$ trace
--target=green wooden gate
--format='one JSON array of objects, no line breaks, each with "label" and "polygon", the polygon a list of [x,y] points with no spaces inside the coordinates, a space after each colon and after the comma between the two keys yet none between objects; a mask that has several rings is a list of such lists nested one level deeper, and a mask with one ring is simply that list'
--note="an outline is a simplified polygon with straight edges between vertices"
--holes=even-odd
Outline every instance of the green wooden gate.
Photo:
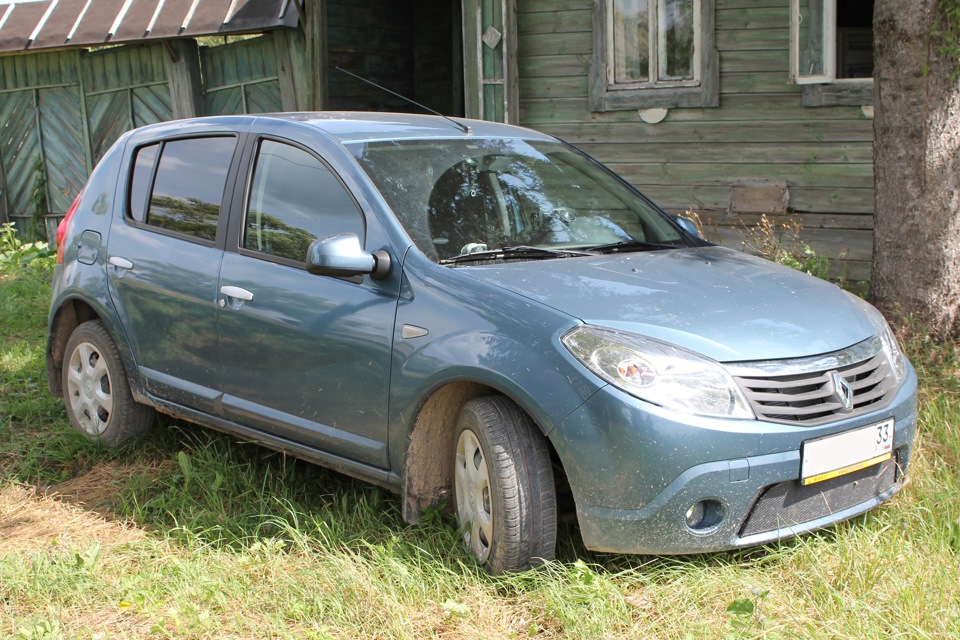
[{"label": "green wooden gate", "polygon": [[[0,200],[6,218],[65,211],[82,186],[90,167],[85,148],[80,86],[76,52],[56,52],[24,56],[0,57],[0,156],[3,196]],[[31,197],[39,177],[45,187],[46,208],[37,212]]]},{"label": "green wooden gate", "polygon": [[90,147],[93,163],[97,162],[118,137],[124,132],[132,128],[172,119],[171,100],[164,49],[160,44],[118,48],[82,54],[81,61],[89,126]]},{"label": "green wooden gate", "polygon": [[164,49],[160,44],[107,49],[92,53],[75,50],[0,57],[0,187],[4,192],[0,198],[0,211],[6,219],[23,218],[37,214],[31,195],[39,177],[43,177],[47,205],[43,213],[64,214],[81,188],[94,164],[122,133],[130,128],[173,118]]},{"label": "green wooden gate", "polygon": [[200,51],[205,90],[204,97],[206,115],[219,115],[276,112],[283,110],[280,81],[277,66],[275,42],[272,33],[255,38],[218,46],[202,47]]},{"label": "green wooden gate", "polygon": [[[31,197],[39,176],[46,188],[46,213],[64,214],[84,183],[90,171],[122,133],[132,128],[204,111],[208,115],[272,112],[307,107],[308,83],[302,75],[302,45],[294,32],[271,34],[212,47],[201,47],[198,57],[195,45],[178,47],[179,43],[131,45],[94,51],[68,50],[0,56],[0,221],[15,219],[27,220],[36,213]],[[171,86],[182,87],[175,105]],[[205,85],[201,107],[199,77]],[[281,66],[288,71],[282,80],[277,69]]]},{"label": "green wooden gate", "polygon": [[73,200],[82,187],[88,174],[87,157],[85,150],[81,112],[79,86],[37,90],[38,102],[38,129],[41,143],[40,148],[46,173],[48,213],[63,213],[69,208]]},{"label": "green wooden gate", "polygon": [[0,93],[0,137],[0,162],[2,162],[5,185],[4,197],[1,201],[6,208],[4,212],[7,216],[32,214],[33,210],[30,203],[30,193],[35,178],[34,169],[36,159],[40,157],[38,131],[36,123],[35,90]]}]

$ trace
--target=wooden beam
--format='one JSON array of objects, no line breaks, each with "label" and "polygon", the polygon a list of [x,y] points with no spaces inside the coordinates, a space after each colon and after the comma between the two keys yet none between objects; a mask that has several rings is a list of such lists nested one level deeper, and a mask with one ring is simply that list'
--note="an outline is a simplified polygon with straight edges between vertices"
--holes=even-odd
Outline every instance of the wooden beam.
[{"label": "wooden beam", "polygon": [[302,63],[296,63],[296,56],[292,60],[292,64],[302,64],[305,75],[306,93],[306,103],[302,107],[308,110],[319,110],[325,108],[328,103],[328,96],[327,83],[328,79],[327,66],[328,57],[327,50],[327,31],[326,0],[303,0],[303,13],[306,19],[300,23],[304,33],[305,54]]},{"label": "wooden beam", "polygon": [[505,57],[503,62],[505,78],[504,84],[505,102],[505,122],[515,125],[519,125],[519,97],[518,46],[517,23],[518,20],[516,0],[504,0],[503,11],[503,22]]},{"label": "wooden beam", "polygon": [[5,223],[10,221],[8,216],[7,189],[3,167],[2,157],[0,157],[0,223]]},{"label": "wooden beam", "polygon": [[193,117],[203,115],[202,98],[202,82],[200,74],[199,51],[196,41],[191,39],[180,39],[165,43],[168,54],[167,61],[167,73],[171,97],[171,106],[172,114],[175,119]]},{"label": "wooden beam", "polygon": [[480,98],[481,86],[480,80],[481,76],[480,69],[479,48],[480,10],[478,0],[462,0],[462,6],[464,78],[464,89],[465,117],[470,118],[480,118],[481,114]]},{"label": "wooden beam", "polygon": [[277,63],[277,69],[280,86],[282,103],[284,111],[299,111],[315,109],[321,105],[311,104],[310,89],[311,84],[305,35],[303,29],[279,29],[273,32]]}]

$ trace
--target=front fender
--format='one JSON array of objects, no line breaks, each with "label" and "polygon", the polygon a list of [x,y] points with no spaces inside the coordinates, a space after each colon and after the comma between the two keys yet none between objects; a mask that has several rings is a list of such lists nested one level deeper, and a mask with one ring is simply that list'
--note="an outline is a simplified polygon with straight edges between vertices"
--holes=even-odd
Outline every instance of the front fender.
[{"label": "front fender", "polygon": [[435,391],[448,384],[465,382],[483,385],[506,395],[526,411],[545,434],[592,395],[600,386],[563,346],[560,339],[565,332],[580,323],[577,319],[503,289],[478,282],[453,270],[431,264],[407,269],[396,321],[390,399],[390,455],[392,468],[401,470],[408,439],[420,409]]}]

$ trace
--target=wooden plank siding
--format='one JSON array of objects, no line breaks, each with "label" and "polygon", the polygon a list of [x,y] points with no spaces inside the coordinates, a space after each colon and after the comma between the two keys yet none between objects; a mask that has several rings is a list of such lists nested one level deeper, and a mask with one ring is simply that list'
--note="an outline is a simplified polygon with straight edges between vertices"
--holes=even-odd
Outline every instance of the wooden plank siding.
[{"label": "wooden plank siding", "polygon": [[47,212],[66,212],[86,181],[87,169],[83,131],[82,111],[80,107],[81,95],[78,87],[58,87],[38,90],[39,105],[38,116],[39,129],[42,134],[43,160],[47,184]]},{"label": "wooden plank siding", "polygon": [[172,119],[171,98],[167,70],[167,56],[162,45],[155,44],[111,48],[79,54],[88,125],[88,142],[93,163],[97,162],[122,133],[131,128],[166,120]]},{"label": "wooden plank siding", "polygon": [[789,211],[798,214],[804,227],[803,237],[814,249],[831,259],[834,270],[856,280],[868,277],[872,247],[873,175],[873,124],[859,106],[809,108],[802,105],[802,88],[789,82],[789,0],[716,0],[716,39],[720,61],[720,104],[719,108],[671,109],[659,124],[645,124],[636,110],[592,112],[589,101],[589,79],[593,45],[593,0],[518,0],[518,17],[521,124],[559,136],[612,167],[670,211],[696,210],[707,222],[708,233],[730,245],[740,247],[740,231],[761,213],[745,211],[731,202],[735,186],[753,183],[781,185],[789,191]]},{"label": "wooden plank siding", "polygon": [[271,33],[258,37],[216,46],[204,46],[200,48],[200,60],[204,81],[205,115],[228,115],[250,113],[262,113],[282,111],[283,105],[275,45]]},{"label": "wooden plank siding", "polygon": [[47,182],[47,211],[58,214],[65,212],[83,185],[89,172],[105,151],[126,129],[171,118],[170,95],[166,74],[166,55],[161,44],[115,47],[93,52],[69,50],[0,56],[0,161],[2,165],[4,215],[8,217],[34,214],[28,198],[36,176],[36,161],[40,161]]},{"label": "wooden plank siding", "polygon": [[[201,65],[195,41],[187,40],[165,45],[157,42],[106,48],[92,51],[77,49],[0,55],[0,220],[33,214],[30,195],[36,176],[35,166],[39,159],[46,178],[48,211],[61,214],[67,209],[97,161],[120,136],[129,129],[186,115],[200,115]],[[218,47],[204,47],[203,73],[207,84],[206,108],[208,114],[277,111],[282,109],[276,50],[271,34]],[[182,93],[174,100],[174,87]]]},{"label": "wooden plank siding", "polygon": [[30,201],[39,165],[46,182],[46,210],[38,213],[61,212],[69,206],[86,177],[88,166],[84,143],[78,58],[76,52],[62,51],[0,57],[0,173],[4,180],[0,188],[4,192],[0,202],[5,207],[0,213],[5,218],[35,215],[34,206]]},{"label": "wooden plank siding", "polygon": [[29,200],[35,176],[34,169],[36,159],[40,157],[40,144],[39,131],[36,125],[36,96],[34,90],[0,92],[0,160],[2,164],[5,183],[1,186],[4,196],[3,201],[8,209],[3,213],[7,216],[34,214]]}]

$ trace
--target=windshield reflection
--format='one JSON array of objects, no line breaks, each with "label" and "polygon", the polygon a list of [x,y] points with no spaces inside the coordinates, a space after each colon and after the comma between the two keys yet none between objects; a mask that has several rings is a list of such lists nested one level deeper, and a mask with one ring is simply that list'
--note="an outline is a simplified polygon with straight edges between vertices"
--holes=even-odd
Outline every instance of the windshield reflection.
[{"label": "windshield reflection", "polygon": [[548,249],[578,249],[632,242],[665,245],[682,242],[682,236],[659,212],[595,163],[563,144],[508,139],[473,139],[469,140],[415,140],[357,143],[348,146],[411,236],[418,248],[434,261],[515,246],[538,247]]}]

